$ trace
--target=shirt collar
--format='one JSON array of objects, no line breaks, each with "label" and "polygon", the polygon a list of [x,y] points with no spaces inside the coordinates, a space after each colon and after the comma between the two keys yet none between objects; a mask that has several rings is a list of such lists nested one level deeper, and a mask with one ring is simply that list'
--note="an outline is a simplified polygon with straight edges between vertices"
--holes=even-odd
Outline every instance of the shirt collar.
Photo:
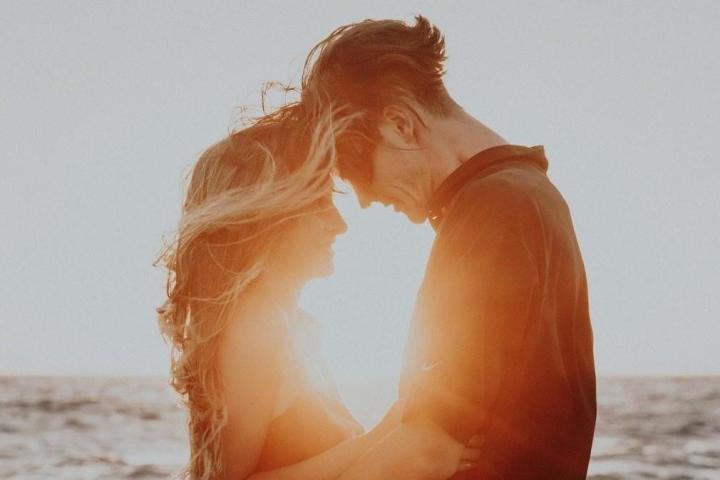
[{"label": "shirt collar", "polygon": [[434,192],[428,204],[428,217],[433,228],[437,228],[442,218],[443,212],[450,202],[466,183],[484,173],[490,173],[496,169],[487,170],[492,167],[511,162],[523,161],[539,167],[543,172],[547,172],[548,164],[544,152],[544,146],[527,147],[514,145],[501,145],[486,149],[476,154],[466,161],[449,175]]}]

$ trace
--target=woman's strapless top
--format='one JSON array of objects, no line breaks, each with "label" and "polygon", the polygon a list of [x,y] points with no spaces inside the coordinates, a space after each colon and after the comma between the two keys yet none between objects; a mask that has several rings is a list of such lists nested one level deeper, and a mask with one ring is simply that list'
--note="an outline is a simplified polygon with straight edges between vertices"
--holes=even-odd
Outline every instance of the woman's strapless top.
[{"label": "woman's strapless top", "polygon": [[292,399],[287,406],[281,407],[268,428],[263,448],[256,470],[261,471],[270,470],[297,463],[321,453],[354,436],[362,433],[363,429],[344,405],[320,355],[319,326],[313,318],[302,312],[288,320],[289,346],[289,365],[287,379],[280,396]]}]

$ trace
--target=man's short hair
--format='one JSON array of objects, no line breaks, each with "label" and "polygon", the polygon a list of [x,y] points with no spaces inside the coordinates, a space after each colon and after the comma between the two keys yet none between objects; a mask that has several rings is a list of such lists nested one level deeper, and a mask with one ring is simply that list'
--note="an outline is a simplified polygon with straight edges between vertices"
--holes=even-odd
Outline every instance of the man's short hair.
[{"label": "man's short hair", "polygon": [[442,80],[444,72],[445,44],[443,34],[423,16],[416,16],[414,26],[397,20],[368,20],[339,27],[312,49],[306,60],[302,81],[303,100],[323,98],[339,107],[363,113],[337,142],[340,176],[351,181],[356,188],[372,183],[372,166],[370,156],[377,142],[377,122],[384,106],[395,103],[417,104],[433,114],[446,115],[458,107],[448,94]]}]

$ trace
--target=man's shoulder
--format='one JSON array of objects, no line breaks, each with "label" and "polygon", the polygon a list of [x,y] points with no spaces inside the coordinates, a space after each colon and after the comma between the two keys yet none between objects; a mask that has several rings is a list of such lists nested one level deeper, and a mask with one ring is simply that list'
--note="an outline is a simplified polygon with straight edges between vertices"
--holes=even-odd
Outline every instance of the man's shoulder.
[{"label": "man's shoulder", "polygon": [[506,212],[510,214],[532,214],[537,215],[547,208],[553,208],[558,201],[564,202],[560,193],[555,187],[544,172],[531,166],[519,163],[509,165],[485,175],[479,176],[468,181],[458,193],[449,206],[447,214],[454,210],[468,212],[474,212],[481,215],[490,211],[497,213]]},{"label": "man's shoulder", "polygon": [[535,167],[519,162],[501,166],[503,167],[494,169],[484,175],[480,175],[470,180],[462,190],[478,194],[485,193],[489,195],[498,196],[520,197],[530,195],[540,186],[548,182],[546,174]]},{"label": "man's shoulder", "polygon": [[524,210],[532,207],[538,186],[542,184],[544,175],[526,171],[526,169],[509,167],[481,176],[471,179],[459,190],[452,202],[448,205],[447,214],[468,214],[483,215],[490,212]]}]

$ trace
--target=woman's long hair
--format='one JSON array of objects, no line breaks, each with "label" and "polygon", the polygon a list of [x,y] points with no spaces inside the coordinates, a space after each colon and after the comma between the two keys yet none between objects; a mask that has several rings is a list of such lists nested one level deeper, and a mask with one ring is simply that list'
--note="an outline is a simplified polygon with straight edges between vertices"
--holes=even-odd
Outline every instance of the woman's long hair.
[{"label": "woman's long hair", "polygon": [[335,137],[349,122],[351,116],[342,116],[319,103],[309,106],[307,102],[287,105],[259,119],[253,124],[231,134],[205,151],[192,169],[178,228],[171,242],[163,248],[157,262],[168,269],[167,299],[158,310],[158,320],[162,335],[171,343],[171,365],[170,384],[180,395],[189,413],[190,459],[182,474],[183,479],[206,480],[223,478],[222,431],[227,419],[222,382],[217,360],[219,344],[227,322],[229,308],[247,286],[257,278],[285,229],[315,201],[327,194],[328,183],[335,168]]}]

